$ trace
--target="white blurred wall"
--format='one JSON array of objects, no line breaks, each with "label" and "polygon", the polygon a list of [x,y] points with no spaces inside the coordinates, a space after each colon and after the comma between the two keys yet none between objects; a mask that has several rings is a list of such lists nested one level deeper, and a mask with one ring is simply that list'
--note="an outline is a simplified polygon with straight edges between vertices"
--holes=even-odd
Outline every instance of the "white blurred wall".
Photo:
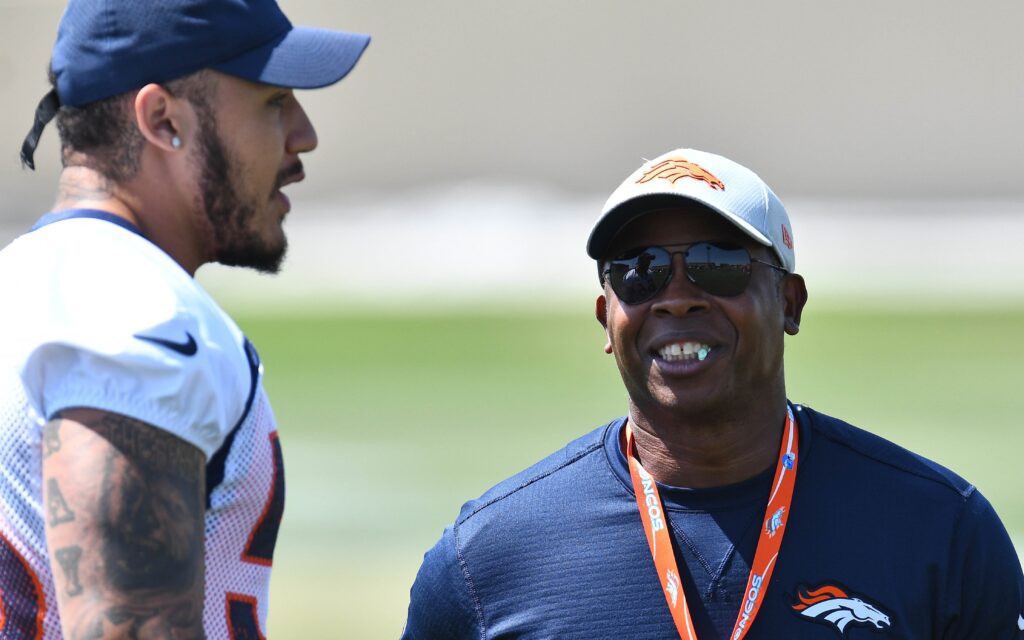
[{"label": "white blurred wall", "polygon": [[[465,184],[457,188],[424,190],[398,198],[380,197],[337,202],[298,202],[286,225],[291,246],[282,274],[270,277],[214,265],[201,268],[198,277],[228,308],[270,311],[292,308],[335,310],[370,308],[404,312],[481,306],[511,312],[520,307],[589,310],[598,291],[595,263],[585,255],[585,240],[604,199],[480,184]],[[798,272],[806,278],[813,307],[857,307],[876,304],[892,309],[1021,308],[1024,304],[1024,253],[1018,249],[1024,233],[1024,202],[1016,200],[869,200],[798,198],[786,202],[794,225]]]},{"label": "white blurred wall", "polygon": [[[735,3],[658,0],[637,3],[608,0],[431,1],[395,0],[282,0],[294,22],[369,32],[375,39],[354,73],[337,87],[306,93],[304,99],[320,133],[321,148],[307,161],[309,181],[293,190],[321,199],[411,191],[468,180],[541,187],[597,197],[608,192],[639,160],[682,145],[723,152],[759,171],[784,198],[1024,198],[1024,127],[1024,65],[1019,36],[1024,4],[1010,0],[970,3],[941,0]],[[44,73],[63,2],[56,0],[0,0],[0,70],[5,84],[0,136],[0,221],[27,222],[50,205],[58,161],[55,130],[45,133],[37,174],[21,170],[16,156],[37,102],[46,90]]]},{"label": "white blurred wall", "polygon": [[[307,181],[288,188],[296,207],[287,225],[294,247],[284,274],[274,280],[208,266],[200,276],[221,294],[266,302],[332,294],[379,305],[378,287],[361,266],[396,248],[414,264],[391,260],[381,273],[389,289],[426,301],[501,299],[502,291],[590,298],[594,277],[582,248],[589,225],[605,197],[640,161],[680,145],[722,152],[758,171],[789,205],[796,229],[800,270],[807,273],[812,290],[828,297],[926,295],[937,302],[952,303],[952,292],[999,300],[1024,298],[1022,259],[1015,245],[1024,221],[1024,63],[1019,36],[1024,4],[1010,0],[970,3],[942,0],[734,3],[659,0],[637,3],[596,0],[455,1],[282,0],[292,22],[367,32],[375,39],[354,72],[338,86],[300,94],[320,133],[320,148],[306,159]],[[49,208],[59,165],[55,129],[46,130],[34,173],[21,169],[16,156],[38,100],[46,92],[45,69],[64,2],[56,0],[0,0],[0,73],[5,81],[0,140],[0,246]]]}]

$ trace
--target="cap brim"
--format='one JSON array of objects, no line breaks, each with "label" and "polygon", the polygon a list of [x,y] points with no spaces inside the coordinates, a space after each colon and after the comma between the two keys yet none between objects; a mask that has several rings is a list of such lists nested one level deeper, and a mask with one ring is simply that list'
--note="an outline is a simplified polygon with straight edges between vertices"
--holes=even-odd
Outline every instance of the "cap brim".
[{"label": "cap brim", "polygon": [[369,35],[305,27],[295,27],[271,41],[230,60],[212,67],[218,71],[256,82],[297,89],[311,89],[330,85],[342,79],[352,70],[370,41]]},{"label": "cap brim", "polygon": [[592,259],[599,260],[605,257],[610,244],[618,232],[632,220],[644,214],[655,210],[688,204],[708,210],[723,216],[760,244],[771,247],[770,240],[746,222],[730,212],[722,210],[700,199],[677,193],[646,193],[621,202],[603,215],[592,231],[587,242],[587,253]]}]

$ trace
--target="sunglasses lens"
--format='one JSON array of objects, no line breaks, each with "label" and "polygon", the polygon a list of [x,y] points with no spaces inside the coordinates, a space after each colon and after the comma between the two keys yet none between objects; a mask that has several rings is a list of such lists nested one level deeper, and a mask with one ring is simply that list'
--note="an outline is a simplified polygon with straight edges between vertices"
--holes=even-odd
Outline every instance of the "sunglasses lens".
[{"label": "sunglasses lens", "polygon": [[671,254],[665,249],[658,247],[648,247],[624,255],[610,261],[608,269],[608,279],[612,289],[621,300],[628,304],[639,304],[652,298],[660,291],[671,276],[672,262]]},{"label": "sunglasses lens", "polygon": [[734,245],[701,242],[690,246],[685,254],[686,272],[691,282],[712,295],[727,297],[739,295],[746,289],[751,277],[751,263],[749,254],[744,248]]}]

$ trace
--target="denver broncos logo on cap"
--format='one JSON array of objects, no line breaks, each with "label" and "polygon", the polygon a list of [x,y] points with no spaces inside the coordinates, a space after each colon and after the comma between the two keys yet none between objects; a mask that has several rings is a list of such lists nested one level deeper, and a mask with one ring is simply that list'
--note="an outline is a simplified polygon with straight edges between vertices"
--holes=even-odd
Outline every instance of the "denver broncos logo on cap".
[{"label": "denver broncos logo on cap", "polygon": [[793,243],[792,236],[789,230],[784,223],[781,226],[783,244],[792,251],[793,249]]},{"label": "denver broncos logo on cap", "polygon": [[645,183],[657,178],[669,180],[673,184],[678,180],[684,178],[690,178],[702,181],[706,183],[715,190],[724,191],[725,187],[724,183],[711,173],[697,164],[680,157],[666,159],[653,166],[645,172],[641,178],[637,180],[637,184]]},{"label": "denver broncos logo on cap", "polygon": [[798,594],[799,601],[792,605],[792,609],[801,615],[812,620],[832,627],[841,637],[845,638],[846,628],[850,625],[868,626],[872,624],[877,631],[891,626],[891,619],[876,606],[868,603],[858,597],[853,597],[844,590],[834,585],[824,585],[813,590],[799,589]]}]

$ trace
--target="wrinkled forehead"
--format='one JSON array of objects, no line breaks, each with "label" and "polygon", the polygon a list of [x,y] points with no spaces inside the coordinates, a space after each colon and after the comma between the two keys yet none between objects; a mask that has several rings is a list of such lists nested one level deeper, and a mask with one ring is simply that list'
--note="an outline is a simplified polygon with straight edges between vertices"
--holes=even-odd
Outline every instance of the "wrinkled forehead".
[{"label": "wrinkled forehead", "polygon": [[717,212],[697,203],[688,203],[650,209],[640,212],[621,227],[612,238],[605,259],[619,255],[631,249],[644,246],[686,244],[703,241],[717,241],[733,243],[745,247],[757,256],[766,249]]}]

